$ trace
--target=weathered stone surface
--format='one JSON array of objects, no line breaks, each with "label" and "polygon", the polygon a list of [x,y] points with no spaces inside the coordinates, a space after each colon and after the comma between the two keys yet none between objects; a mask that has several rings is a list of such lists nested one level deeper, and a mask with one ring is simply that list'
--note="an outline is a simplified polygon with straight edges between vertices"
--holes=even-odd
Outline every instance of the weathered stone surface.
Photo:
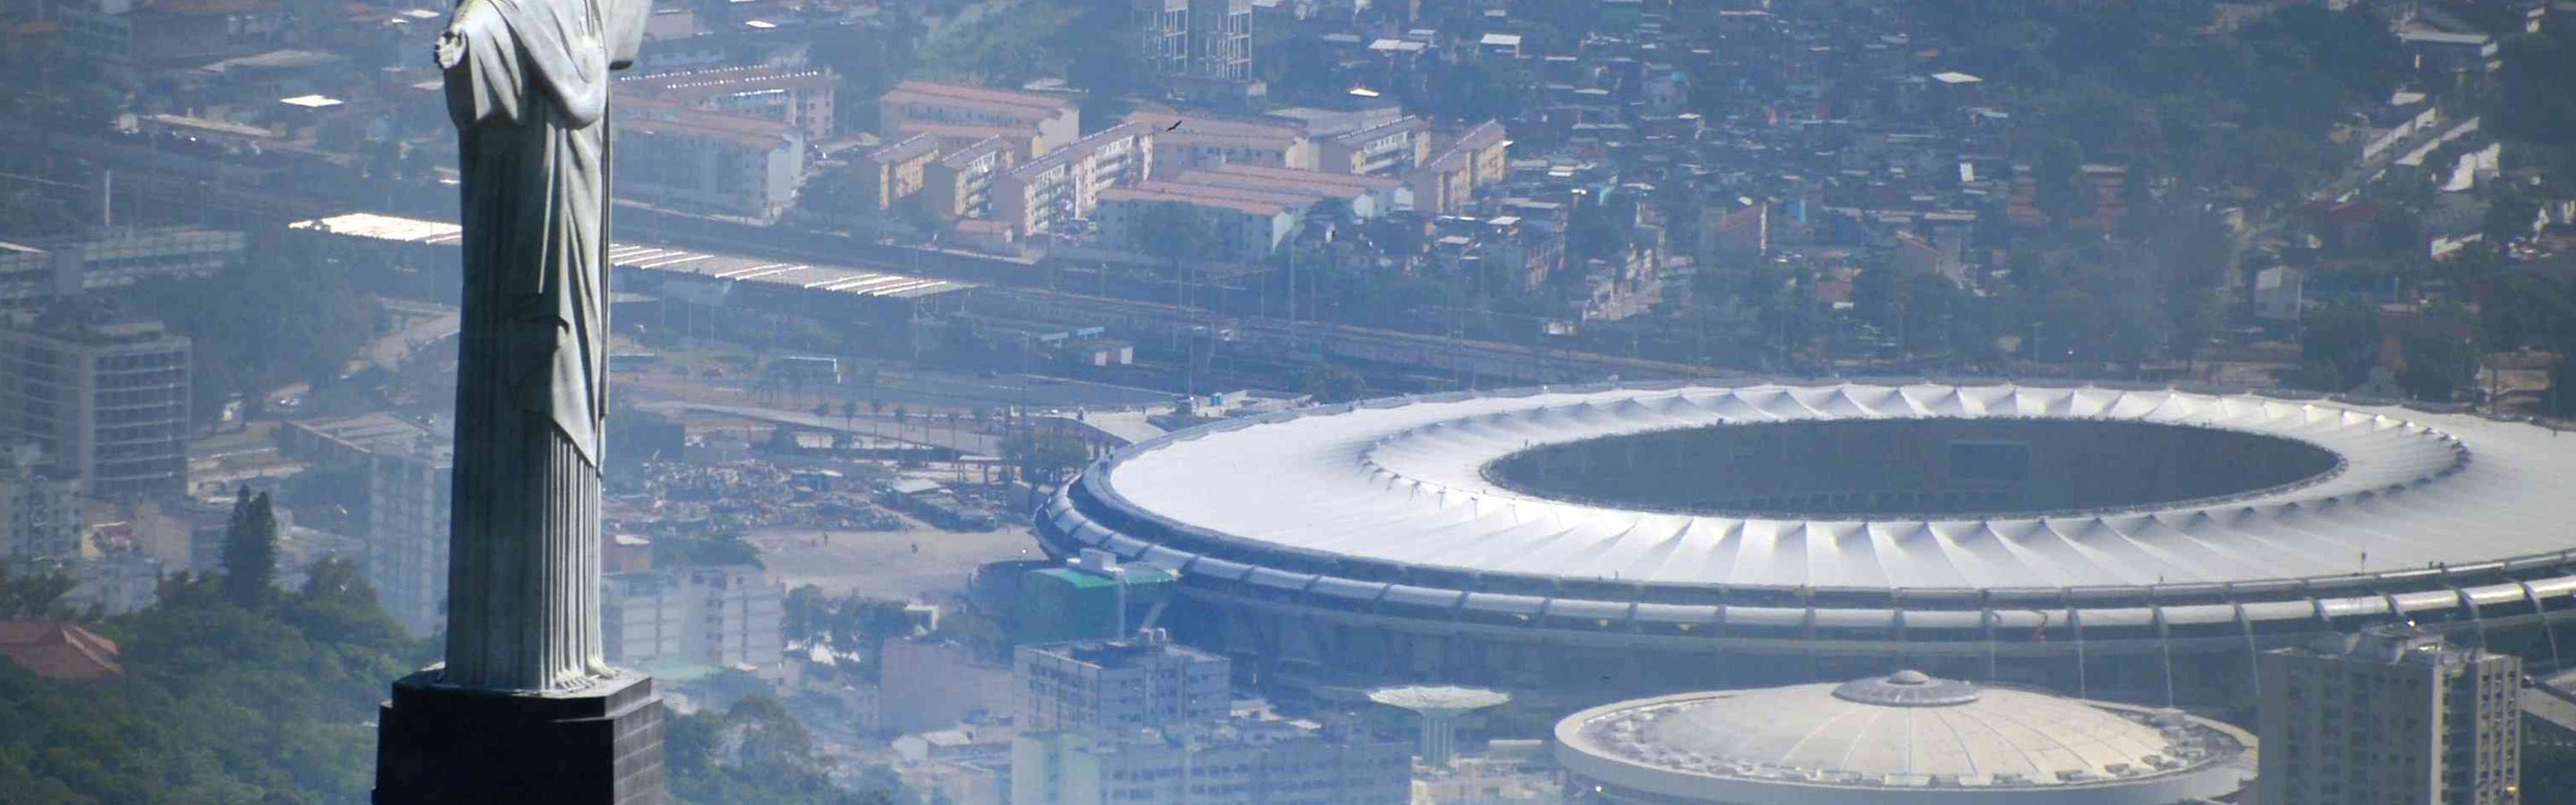
[{"label": "weathered stone surface", "polygon": [[663,801],[663,708],[648,675],[611,669],[604,661],[600,619],[599,472],[607,389],[608,240],[612,151],[608,76],[634,59],[651,0],[462,0],[434,50],[460,143],[464,267],[445,665],[400,680],[381,709],[375,801],[383,805],[470,803],[564,803],[568,805],[657,805]]},{"label": "weathered stone surface", "polygon": [[396,682],[391,700],[382,705],[376,790],[372,801],[378,805],[451,805],[457,803],[562,803],[566,805],[658,805],[664,801],[664,708],[649,676],[630,672],[612,676],[577,693],[544,695],[438,684],[434,669]]}]

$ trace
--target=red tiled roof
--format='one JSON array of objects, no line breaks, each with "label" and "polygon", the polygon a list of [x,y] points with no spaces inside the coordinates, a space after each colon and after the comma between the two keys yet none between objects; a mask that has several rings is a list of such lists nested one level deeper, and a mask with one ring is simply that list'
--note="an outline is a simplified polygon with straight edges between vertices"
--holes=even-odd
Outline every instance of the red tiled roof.
[{"label": "red tiled roof", "polygon": [[1350,194],[1391,190],[1404,186],[1402,181],[1388,178],[1345,174],[1336,174],[1307,170],[1262,166],[1239,163],[1224,163],[1204,170],[1218,174],[1227,174],[1283,182],[1340,188]]},{"label": "red tiled roof", "polygon": [[91,681],[124,676],[124,672],[117,660],[119,649],[113,641],[91,632],[76,624],[64,622],[10,621],[0,623],[0,656],[40,676],[64,681]]},{"label": "red tiled roof", "polygon": [[917,103],[977,108],[1034,121],[1047,120],[1058,114],[1074,110],[1075,106],[1070,100],[1045,95],[995,90],[972,86],[907,80],[880,96],[880,102]]},{"label": "red tiled roof", "polygon": [[1097,199],[1104,204],[1126,201],[1155,202],[1171,202],[1194,206],[1227,209],[1255,215],[1275,216],[1285,211],[1286,207],[1274,203],[1193,195],[1143,187],[1131,188],[1113,188],[1100,191]]}]

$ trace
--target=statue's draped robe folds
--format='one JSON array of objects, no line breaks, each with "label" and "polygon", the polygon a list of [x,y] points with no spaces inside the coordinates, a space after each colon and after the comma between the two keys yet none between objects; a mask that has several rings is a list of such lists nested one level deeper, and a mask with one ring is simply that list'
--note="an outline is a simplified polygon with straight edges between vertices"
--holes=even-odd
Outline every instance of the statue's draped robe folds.
[{"label": "statue's draped robe folds", "polygon": [[549,692],[576,691],[611,673],[604,662],[600,622],[599,502],[608,338],[607,250],[610,172],[609,73],[634,59],[650,0],[463,0],[439,46],[449,109],[461,139],[464,282],[459,364],[445,684]]}]

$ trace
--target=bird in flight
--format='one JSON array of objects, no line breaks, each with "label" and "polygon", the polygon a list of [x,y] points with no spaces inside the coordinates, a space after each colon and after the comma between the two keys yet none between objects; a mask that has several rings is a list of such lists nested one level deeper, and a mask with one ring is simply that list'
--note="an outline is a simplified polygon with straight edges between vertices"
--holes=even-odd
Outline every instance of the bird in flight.
[{"label": "bird in flight", "polygon": [[1180,120],[1176,120],[1173,124],[1166,128],[1166,132],[1174,131],[1181,126],[1184,121]]}]

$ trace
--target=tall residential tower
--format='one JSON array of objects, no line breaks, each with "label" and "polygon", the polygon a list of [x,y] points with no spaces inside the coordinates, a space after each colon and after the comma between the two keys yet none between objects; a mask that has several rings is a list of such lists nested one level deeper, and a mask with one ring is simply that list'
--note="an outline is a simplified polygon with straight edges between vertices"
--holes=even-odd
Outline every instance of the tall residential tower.
[{"label": "tall residential tower", "polygon": [[2261,664],[2260,799],[2266,805],[2377,805],[2381,803],[2434,803],[2440,805],[2504,805],[2518,801],[2520,659],[2446,644],[2440,638],[2403,626],[2382,626],[2356,636],[2322,637],[2310,648],[2282,648],[2264,654]]},{"label": "tall residential tower", "polygon": [[186,493],[189,428],[190,339],[168,332],[158,320],[90,310],[78,316],[50,317],[31,327],[0,329],[0,442],[31,442],[52,459],[58,471],[78,475],[87,496],[114,500]]}]

